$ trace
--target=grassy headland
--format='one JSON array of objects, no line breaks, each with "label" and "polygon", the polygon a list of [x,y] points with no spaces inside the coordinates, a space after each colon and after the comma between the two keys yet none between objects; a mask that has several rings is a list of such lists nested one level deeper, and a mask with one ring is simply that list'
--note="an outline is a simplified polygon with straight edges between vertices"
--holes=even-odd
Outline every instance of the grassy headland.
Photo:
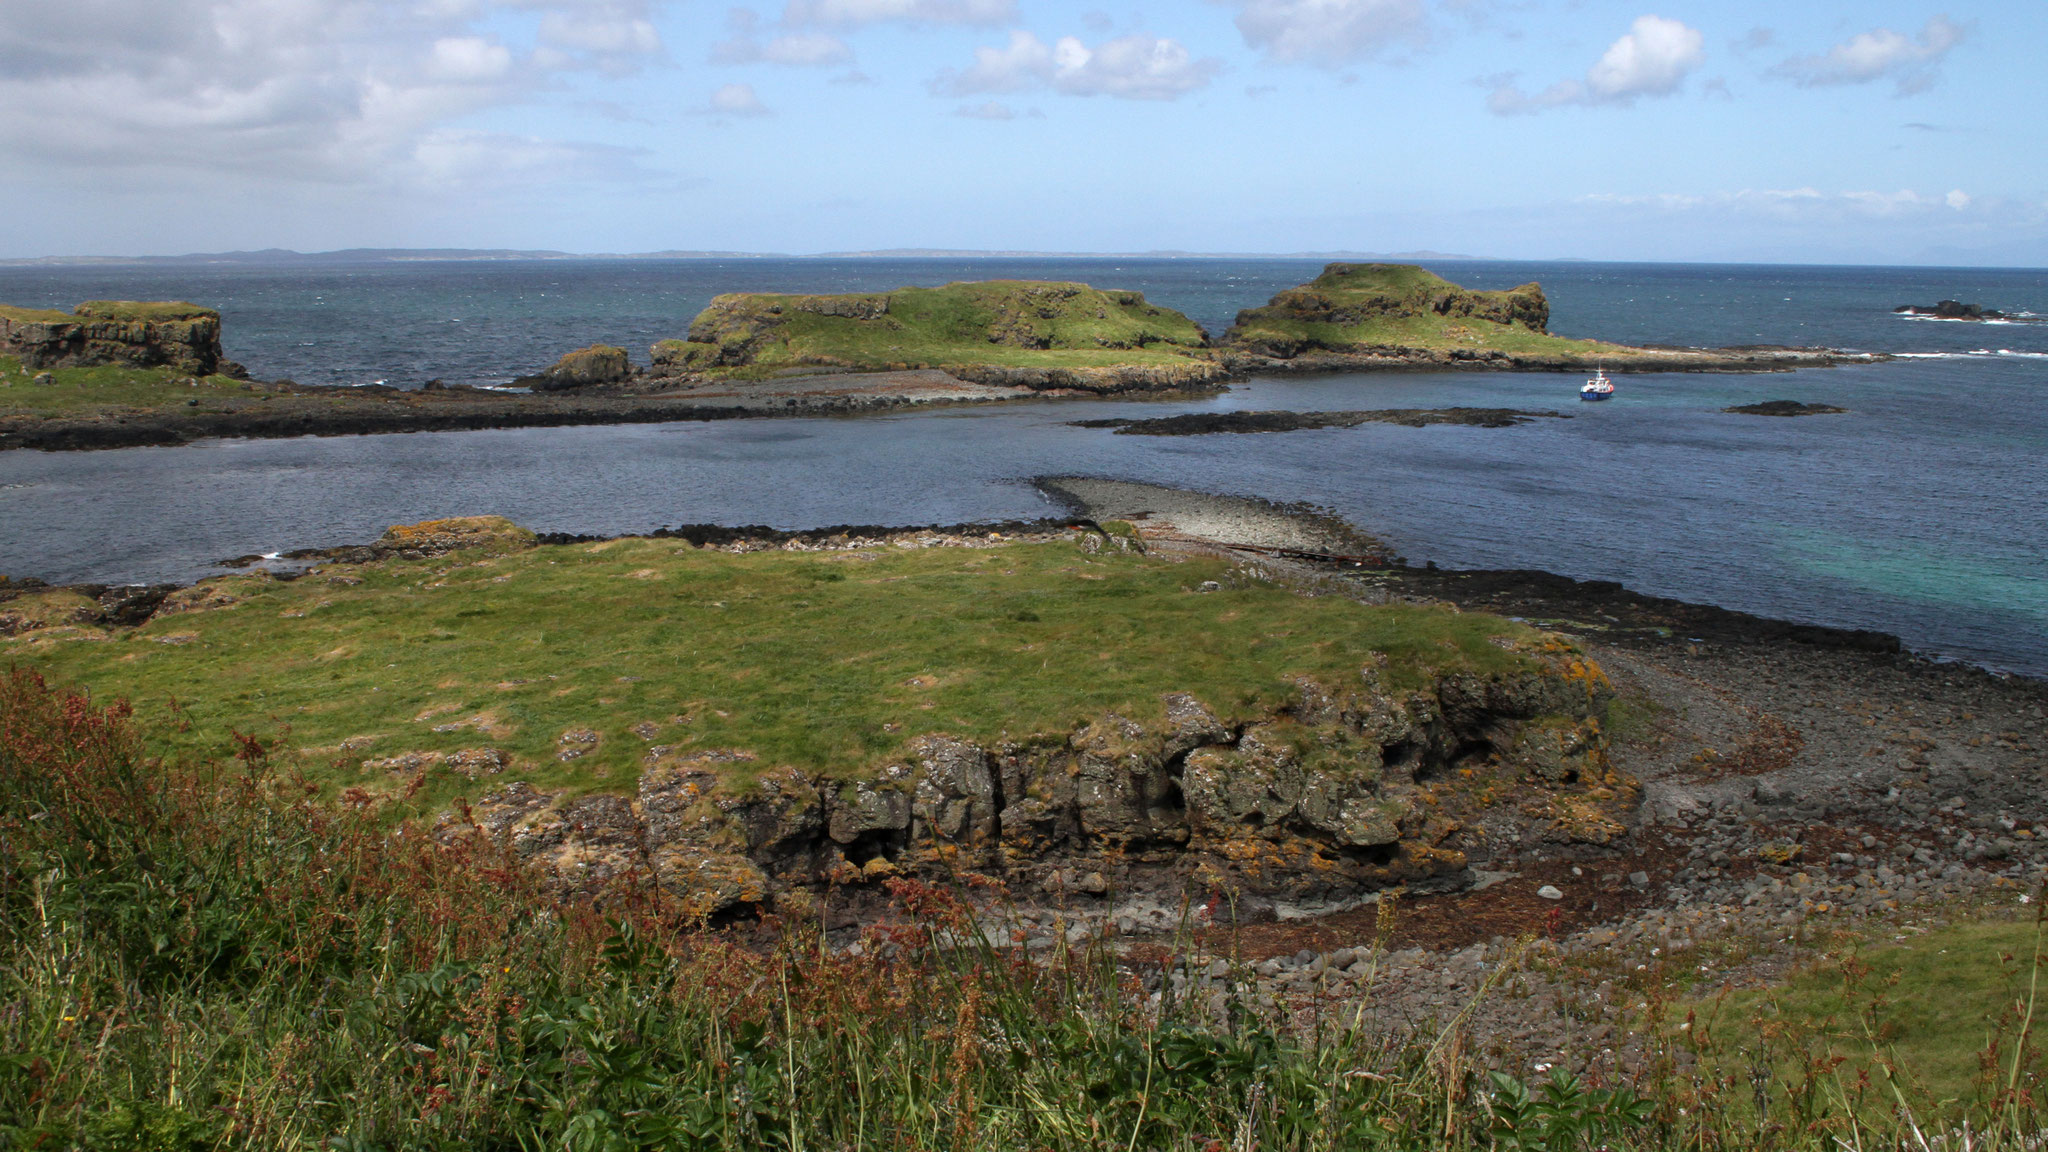
[{"label": "grassy headland", "polygon": [[[488,549],[326,568],[290,583],[259,575],[211,580],[174,596],[172,608],[134,630],[65,623],[83,604],[74,592],[42,592],[0,604],[0,613],[44,625],[0,642],[0,658],[24,662],[102,699],[128,698],[168,750],[191,754],[223,748],[230,730],[291,735],[313,778],[333,787],[401,788],[406,781],[360,768],[363,761],[489,746],[510,756],[509,771],[544,788],[631,791],[650,745],[752,753],[726,769],[739,777],[782,764],[813,774],[857,778],[903,755],[909,741],[932,731],[975,742],[1065,732],[1107,712],[1155,721],[1165,692],[1192,693],[1231,725],[1273,712],[1296,692],[1295,676],[1347,683],[1382,653],[1389,685],[1419,686],[1450,670],[1509,671],[1529,662],[1502,644],[1538,645],[1541,634],[1499,618],[1403,605],[1372,608],[1340,598],[1303,598],[1277,586],[1231,577],[1221,560],[1170,562],[1108,549],[1089,554],[1075,540],[991,546],[730,554],[670,539],[624,539],[596,544]],[[445,769],[428,777],[420,802],[441,804],[474,787]]]},{"label": "grassy headland", "polygon": [[986,281],[878,293],[825,296],[750,293],[720,296],[691,323],[688,340],[667,340],[655,347],[656,366],[726,375],[759,375],[792,368],[828,368],[874,371],[916,368],[965,369],[987,366],[1018,368],[1109,368],[1132,365],[1175,366],[1201,358],[1208,339],[1200,327],[1180,313],[1148,304],[1139,292],[1101,290],[1078,283]]}]

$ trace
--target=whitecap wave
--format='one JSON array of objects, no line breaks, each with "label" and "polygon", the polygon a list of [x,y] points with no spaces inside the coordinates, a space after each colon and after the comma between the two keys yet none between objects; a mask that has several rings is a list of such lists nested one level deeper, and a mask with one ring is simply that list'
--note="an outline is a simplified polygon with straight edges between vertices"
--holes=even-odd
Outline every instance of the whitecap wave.
[{"label": "whitecap wave", "polygon": [[1973,350],[1954,352],[1899,352],[1891,354],[1897,359],[1962,360],[2003,357],[2027,359],[2048,359],[2048,351],[1979,348]]},{"label": "whitecap wave", "polygon": [[2009,312],[2000,317],[1949,317],[1919,314],[1895,313],[1896,318],[1910,321],[1921,322],[1968,324],[1991,326],[2009,326],[2015,324],[2030,324],[2048,322],[2048,318],[2026,311]]}]

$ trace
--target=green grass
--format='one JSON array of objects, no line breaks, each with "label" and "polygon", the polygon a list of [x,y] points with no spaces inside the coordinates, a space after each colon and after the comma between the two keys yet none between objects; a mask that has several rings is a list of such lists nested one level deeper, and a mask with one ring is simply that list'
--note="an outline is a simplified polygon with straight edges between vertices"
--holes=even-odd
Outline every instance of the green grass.
[{"label": "green grass", "polygon": [[95,300],[84,302],[75,307],[77,317],[138,321],[175,321],[209,319],[218,319],[220,314],[216,310],[182,301],[128,301]]},{"label": "green grass", "polygon": [[198,379],[172,368],[142,368],[120,365],[48,369],[55,383],[44,385],[32,383],[38,373],[24,369],[17,357],[0,355],[0,413],[76,416],[108,409],[145,409],[185,406],[190,399],[200,399],[202,408],[232,396],[241,399],[270,394],[261,386],[218,375]]},{"label": "green grass", "polygon": [[1234,330],[1238,339],[1248,342],[1288,339],[1305,341],[1315,347],[1333,350],[1356,350],[1376,348],[1408,348],[1441,352],[1494,350],[1518,356],[1554,356],[1572,358],[1604,358],[1619,361],[1642,354],[1642,350],[1598,341],[1566,338],[1480,320],[1431,316],[1378,316],[1350,325],[1295,320],[1278,317],[1263,318]]},{"label": "green grass", "polygon": [[[1370,983],[1350,1002],[1287,1005],[1264,996],[1233,949],[1231,988],[1188,995],[1165,973],[1213,962],[1174,941],[1163,971],[1119,956],[1114,939],[1027,956],[982,935],[962,893],[913,882],[891,884],[892,919],[866,901],[860,950],[826,948],[817,916],[794,913],[767,931],[709,932],[656,889],[623,888],[604,904],[549,894],[536,873],[484,838],[437,839],[416,821],[393,828],[368,809],[323,803],[243,740],[233,761],[152,761],[124,708],[96,706],[16,670],[0,683],[0,1149],[213,1150],[689,1150],[830,1149],[842,1152],[1206,1152],[1256,1148],[1279,1152],[1587,1152],[1597,1149],[1745,1152],[2032,1152],[2044,1127],[2039,1059],[2020,1060],[2012,1096],[1997,1102],[1939,1101],[1912,1087],[1862,1114],[1751,1061],[1723,1074],[1682,1070],[1665,1054],[1618,1086],[1594,1087],[1558,1069],[1534,1087],[1488,1067],[1463,1014],[1415,1034],[1374,1025]],[[1972,924],[1911,941],[1919,950],[1969,942],[1979,956],[2007,940]],[[1516,992],[1507,977],[1532,951],[1517,949],[1465,1010]],[[1899,983],[1913,994],[1954,994],[1934,970]],[[1378,963],[1392,916],[1365,954]]]},{"label": "green grass", "polygon": [[[286,727],[328,785],[389,783],[361,773],[360,761],[408,752],[491,746],[513,753],[515,770],[539,786],[631,790],[649,744],[753,751],[756,769],[785,764],[828,774],[855,775],[885,764],[916,736],[939,731],[974,741],[1064,732],[1109,710],[1156,720],[1163,692],[1190,691],[1226,719],[1263,716],[1291,697],[1297,674],[1352,685],[1371,652],[1387,652],[1392,682],[1422,685],[1439,669],[1507,670],[1528,659],[1490,642],[1496,635],[1535,640],[1533,630],[1493,617],[1409,606],[1372,607],[1234,580],[1220,561],[1169,562],[1111,551],[1089,556],[1073,543],[821,553],[726,554],[665,540],[632,540],[331,569],[363,582],[345,587],[320,574],[292,582],[230,577],[217,586],[242,600],[231,608],[164,615],[133,631],[49,628],[0,642],[0,661],[22,661],[105,699],[128,697],[145,719],[189,721],[189,731],[157,729],[171,750],[217,752],[231,728],[273,735]],[[567,764],[555,760],[560,735],[577,727],[599,732],[599,749]],[[436,778],[421,801],[446,802],[464,782]],[[1214,593],[1192,591],[1207,579],[1234,584]],[[32,608],[34,596],[0,608]]]},{"label": "green grass", "polygon": [[[989,281],[843,297],[742,294],[718,297],[691,325],[691,343],[701,356],[713,345],[730,348],[750,344],[746,366],[839,366],[865,369],[970,365],[1075,368],[1177,363],[1199,354],[1207,339],[1199,326],[1178,312],[1147,304],[1138,292],[1101,291],[1082,284]],[[818,307],[843,310],[847,303],[866,304],[874,315],[825,315]],[[664,342],[679,350],[692,350],[680,342]]]},{"label": "green grass", "polygon": [[0,304],[0,317],[17,322],[68,323],[78,319],[75,315],[52,309],[40,309],[26,308],[12,305]]},{"label": "green grass", "polygon": [[[1775,1053],[1782,1068],[1840,1057],[1842,1077],[1852,1081],[1865,1072],[1882,1085],[1885,1063],[1907,1070],[1915,1088],[1938,1100],[1980,1097],[1987,1086],[1983,1058],[1995,1037],[2012,1038],[2028,1001],[2037,936],[2037,923],[1995,914],[1925,930],[1883,928],[1845,938],[1825,957],[1767,989],[1740,991],[1694,1007],[1704,1038],[1731,1067],[1742,1068],[1759,1053]],[[2006,1044],[1988,1085],[2002,1088],[2011,1050]],[[1879,1095],[1877,1107],[1890,1107],[1889,1095]]]},{"label": "green grass", "polygon": [[[143,761],[128,717],[52,691],[29,675],[0,673],[0,1148],[173,1152],[237,1149],[634,1152],[789,1149],[847,1152],[1215,1152],[1226,1147],[1296,1152],[1499,1148],[1501,1135],[1548,1136],[1557,1124],[1524,1108],[1511,1128],[1461,1087],[1472,1068],[1463,1051],[1328,1020],[1305,1036],[1244,990],[1222,1012],[1167,985],[1156,999],[1106,945],[1027,956],[985,938],[957,892],[910,882],[891,888],[898,916],[867,928],[859,951],[826,949],[814,917],[735,937],[702,930],[657,891],[618,891],[608,904],[550,898],[531,871],[481,839],[440,842],[414,823],[395,834],[365,811],[323,804],[274,774],[246,743],[240,764],[156,765]],[[1628,1094],[1566,1097],[1559,1112],[1577,1132],[1621,1137],[1646,1132],[1647,1106]]]},{"label": "green grass", "polygon": [[53,309],[36,309],[0,304],[0,317],[18,321],[54,323],[68,323],[86,319],[107,319],[151,322],[219,319],[217,310],[181,301],[123,301],[95,300],[80,303],[71,314]]}]

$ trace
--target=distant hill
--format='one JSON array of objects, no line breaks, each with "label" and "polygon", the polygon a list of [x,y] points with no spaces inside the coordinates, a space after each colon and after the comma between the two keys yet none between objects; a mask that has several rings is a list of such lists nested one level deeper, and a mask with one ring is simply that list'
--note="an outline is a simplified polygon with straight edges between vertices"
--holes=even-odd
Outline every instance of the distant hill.
[{"label": "distant hill", "polygon": [[1260,253],[1163,250],[1140,252],[1102,252],[946,249],[892,249],[799,254],[709,250],[667,250],[638,253],[574,253],[552,250],[433,248],[356,248],[310,253],[275,248],[263,250],[140,256],[58,256],[0,259],[0,267],[128,265],[167,266],[328,266],[443,261],[478,261],[708,259],[1186,259],[1469,260],[1481,257],[1425,251],[1395,253],[1327,252]]}]

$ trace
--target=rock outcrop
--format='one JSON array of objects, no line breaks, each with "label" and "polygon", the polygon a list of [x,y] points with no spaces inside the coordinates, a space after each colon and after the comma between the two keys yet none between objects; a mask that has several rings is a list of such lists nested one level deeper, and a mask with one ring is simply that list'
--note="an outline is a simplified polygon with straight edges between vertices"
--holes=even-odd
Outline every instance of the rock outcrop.
[{"label": "rock outcrop", "polygon": [[183,302],[88,301],[77,306],[73,314],[0,306],[0,352],[15,356],[31,371],[68,367],[119,365],[148,368],[163,367],[197,376],[224,375],[245,379],[243,367],[225,358],[220,345],[221,321],[217,311]]},{"label": "rock outcrop", "polygon": [[1228,723],[1193,695],[1169,694],[1155,720],[1104,714],[1072,731],[983,744],[934,733],[912,742],[907,757],[861,779],[843,780],[758,765],[747,751],[652,749],[633,797],[551,796],[515,782],[488,793],[461,817],[444,817],[444,836],[474,825],[548,866],[563,885],[594,891],[608,878],[637,872],[709,916],[807,898],[826,885],[860,885],[890,875],[998,876],[1026,898],[1140,890],[1223,890],[1257,898],[1334,901],[1398,884],[1457,885],[1468,866],[1456,836],[1468,820],[1512,802],[1538,838],[1605,846],[1624,836],[1637,788],[1609,765],[1599,721],[1612,691],[1598,670],[1560,645],[1519,674],[1450,675],[1425,688],[1394,689],[1369,665],[1352,685],[1299,681],[1287,707],[1253,722]]}]

